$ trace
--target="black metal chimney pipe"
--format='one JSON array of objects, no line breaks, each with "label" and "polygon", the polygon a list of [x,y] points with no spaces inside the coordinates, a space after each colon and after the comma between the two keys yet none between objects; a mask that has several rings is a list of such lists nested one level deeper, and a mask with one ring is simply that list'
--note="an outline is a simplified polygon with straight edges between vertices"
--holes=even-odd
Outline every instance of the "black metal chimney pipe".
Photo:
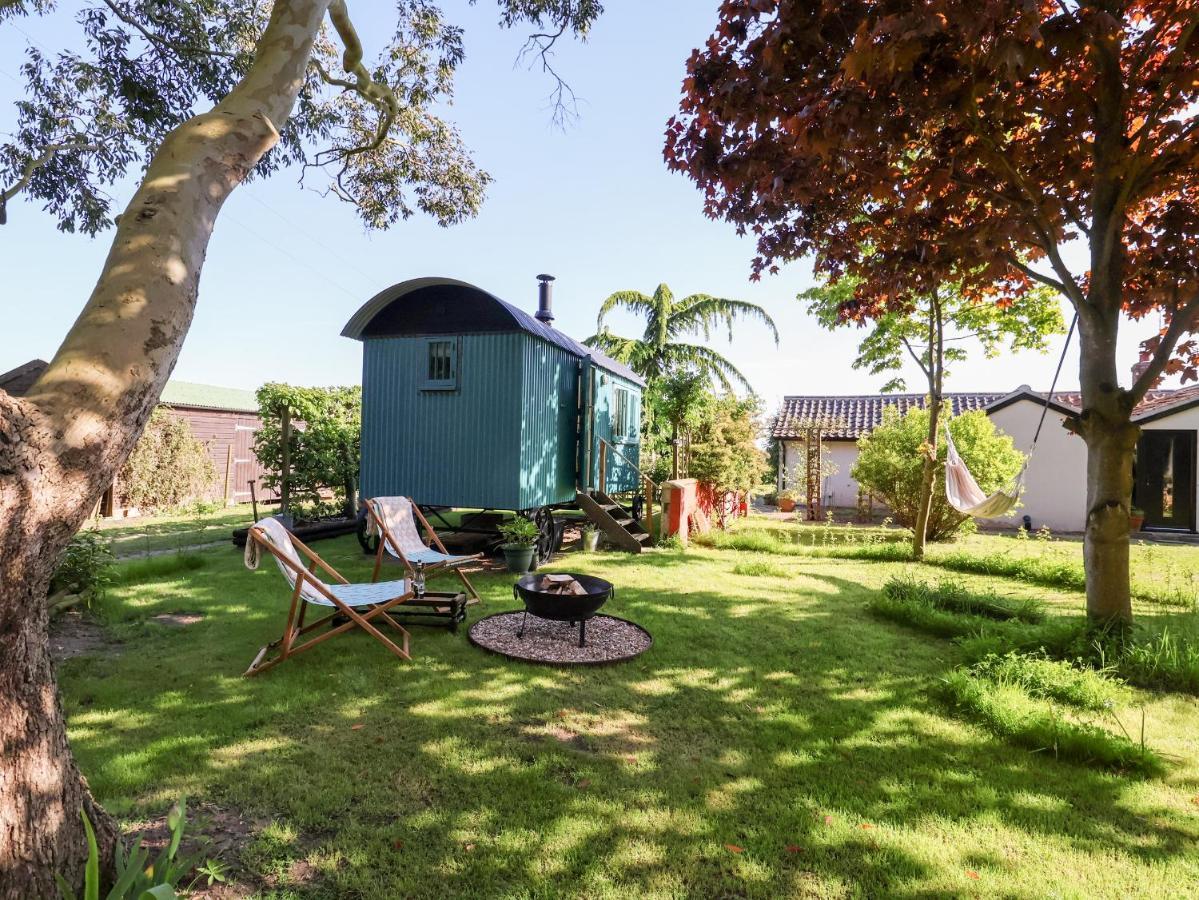
[{"label": "black metal chimney pipe", "polygon": [[544,322],[548,325],[554,325],[554,276],[550,274],[540,274],[537,278],[537,321]]},{"label": "black metal chimney pipe", "polygon": [[537,276],[539,283],[539,303],[536,318],[547,325],[552,325],[554,318],[552,307],[552,300],[554,275],[541,274]]}]

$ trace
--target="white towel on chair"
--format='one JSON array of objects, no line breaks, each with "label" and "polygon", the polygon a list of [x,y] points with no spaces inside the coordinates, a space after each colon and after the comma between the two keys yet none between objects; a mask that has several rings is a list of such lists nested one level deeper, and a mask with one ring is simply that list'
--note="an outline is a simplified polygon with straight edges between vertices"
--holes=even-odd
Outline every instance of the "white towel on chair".
[{"label": "white towel on chair", "polygon": [[[260,529],[275,548],[300,569],[307,569],[292,541],[290,533],[280,521],[272,516],[257,521],[254,526]],[[257,569],[260,561],[261,550],[258,543],[248,534],[244,557],[246,568],[253,570]],[[318,598],[320,603],[327,603],[324,597],[306,580],[300,595],[306,600],[311,602]],[[297,575],[291,567],[286,565],[276,557],[272,557],[294,591]],[[309,577],[325,585],[316,575],[310,573]]]}]

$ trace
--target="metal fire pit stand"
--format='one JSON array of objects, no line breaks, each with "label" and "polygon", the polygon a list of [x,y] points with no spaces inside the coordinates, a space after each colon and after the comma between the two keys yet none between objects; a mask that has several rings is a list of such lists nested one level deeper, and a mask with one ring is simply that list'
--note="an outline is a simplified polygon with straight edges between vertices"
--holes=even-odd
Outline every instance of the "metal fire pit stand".
[{"label": "metal fire pit stand", "polygon": [[[581,648],[585,646],[585,633],[587,618],[578,620],[579,634],[578,646]],[[518,637],[523,639],[528,616],[529,612],[526,608],[523,613],[520,627],[518,631]],[[573,628],[576,624],[575,620],[568,623]],[[561,620],[542,619],[545,621],[565,621]],[[538,618],[542,618],[541,617],[534,615]]]}]

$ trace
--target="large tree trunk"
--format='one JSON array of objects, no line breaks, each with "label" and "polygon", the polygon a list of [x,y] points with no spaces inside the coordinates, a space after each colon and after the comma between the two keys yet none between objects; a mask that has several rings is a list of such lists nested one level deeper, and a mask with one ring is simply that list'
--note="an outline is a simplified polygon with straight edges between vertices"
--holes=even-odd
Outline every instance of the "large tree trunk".
[{"label": "large tree trunk", "polygon": [[86,809],[110,848],[115,828],[90,797],[71,754],[49,653],[45,599],[55,559],[84,520],[135,444],[173,367],[190,324],[209,237],[223,202],[276,140],[302,85],[312,45],[330,0],[276,3],[250,72],[223,102],[172,131],[155,154],[143,181],[118,224],[112,247],[93,293],[49,367],[22,401],[0,392],[0,900],[57,896],[55,872],[78,886],[87,849],[79,810]]},{"label": "large tree trunk", "polygon": [[1080,365],[1083,411],[1075,427],[1087,445],[1087,499],[1084,550],[1088,617],[1095,623],[1130,622],[1132,618],[1129,578],[1129,517],[1131,502],[1133,457],[1140,429],[1131,423],[1132,399],[1120,386],[1115,361],[1119,311],[1105,315],[1091,311],[1080,319],[1081,360]]}]

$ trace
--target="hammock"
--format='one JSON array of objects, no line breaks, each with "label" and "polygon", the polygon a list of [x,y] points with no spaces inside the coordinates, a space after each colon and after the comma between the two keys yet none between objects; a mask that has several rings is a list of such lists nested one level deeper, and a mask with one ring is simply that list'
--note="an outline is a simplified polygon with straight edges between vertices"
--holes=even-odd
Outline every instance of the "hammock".
[{"label": "hammock", "polygon": [[947,452],[945,471],[945,487],[947,500],[952,507],[960,512],[976,518],[996,518],[1004,516],[1016,507],[1023,489],[1023,480],[1027,464],[1027,459],[1017,475],[1006,489],[986,495],[981,489],[958,453],[947,424],[946,426]]},{"label": "hammock", "polygon": [[945,472],[945,485],[947,501],[955,509],[974,518],[996,518],[1004,516],[1015,508],[1023,491],[1023,483],[1028,464],[1035,451],[1064,361],[1067,350],[1077,324],[1078,316],[1076,312],[1068,333],[1050,389],[1046,396],[1040,419],[1029,451],[1021,468],[1007,488],[985,495],[956,450],[947,421],[945,427],[947,443],[947,454]]}]

